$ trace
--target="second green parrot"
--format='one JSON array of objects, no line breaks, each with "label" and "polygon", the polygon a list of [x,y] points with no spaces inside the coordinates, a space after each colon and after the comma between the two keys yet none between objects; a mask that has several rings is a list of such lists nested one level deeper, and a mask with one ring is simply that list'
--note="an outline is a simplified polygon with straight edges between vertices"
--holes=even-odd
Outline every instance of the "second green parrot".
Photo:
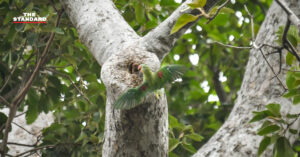
[{"label": "second green parrot", "polygon": [[182,77],[186,70],[187,69],[183,66],[177,65],[168,65],[163,67],[153,74],[151,70],[146,64],[142,64],[138,66],[138,70],[143,73],[143,81],[139,86],[130,89],[123,94],[115,101],[114,106],[117,109],[130,109],[140,104],[145,97],[147,95],[150,93],[162,88],[166,83],[171,83],[177,79]]}]

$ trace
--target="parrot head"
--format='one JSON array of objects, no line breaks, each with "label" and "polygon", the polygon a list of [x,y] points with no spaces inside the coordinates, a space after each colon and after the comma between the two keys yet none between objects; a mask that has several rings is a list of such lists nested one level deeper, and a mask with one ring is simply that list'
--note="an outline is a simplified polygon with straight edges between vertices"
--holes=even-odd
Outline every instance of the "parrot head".
[{"label": "parrot head", "polygon": [[137,69],[141,72],[143,72],[143,70],[146,65],[145,64],[142,64],[138,65]]}]

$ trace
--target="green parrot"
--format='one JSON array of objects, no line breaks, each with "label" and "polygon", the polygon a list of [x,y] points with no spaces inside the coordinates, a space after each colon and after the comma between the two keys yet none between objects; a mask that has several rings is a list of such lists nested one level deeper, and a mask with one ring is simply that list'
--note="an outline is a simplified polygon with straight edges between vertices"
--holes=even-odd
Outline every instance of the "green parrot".
[{"label": "green parrot", "polygon": [[167,83],[171,83],[175,80],[182,77],[185,72],[186,72],[186,68],[184,66],[176,65],[168,65],[163,67],[153,74],[151,70],[146,64],[142,64],[138,66],[138,70],[143,73],[143,81],[139,86],[130,89],[123,94],[115,101],[114,106],[117,109],[130,109],[140,104],[145,97],[150,93],[162,88]]}]

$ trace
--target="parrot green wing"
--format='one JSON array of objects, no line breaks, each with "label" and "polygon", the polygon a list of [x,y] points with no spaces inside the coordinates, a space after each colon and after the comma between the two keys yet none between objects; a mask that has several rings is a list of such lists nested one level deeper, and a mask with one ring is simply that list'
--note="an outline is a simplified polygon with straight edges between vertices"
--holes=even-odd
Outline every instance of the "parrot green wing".
[{"label": "parrot green wing", "polygon": [[132,88],[128,90],[117,99],[114,104],[114,108],[119,109],[130,109],[140,104],[145,95],[149,92],[149,90],[146,83],[143,83],[143,84],[135,88]]},{"label": "parrot green wing", "polygon": [[183,66],[179,65],[170,65],[166,66],[157,71],[154,75],[155,88],[157,89],[161,88],[167,83],[171,83],[177,79],[182,77],[183,75],[187,70],[188,69]]},{"label": "parrot green wing", "polygon": [[114,108],[119,109],[130,109],[140,104],[146,95],[156,90],[161,88],[167,83],[171,83],[175,80],[182,77],[183,75],[187,70],[184,66],[176,65],[169,65],[162,68],[155,73],[152,73],[151,70],[144,65],[144,77],[149,77],[143,80],[145,81],[139,86],[135,88],[132,88],[127,91],[123,94],[116,100],[114,104]]}]

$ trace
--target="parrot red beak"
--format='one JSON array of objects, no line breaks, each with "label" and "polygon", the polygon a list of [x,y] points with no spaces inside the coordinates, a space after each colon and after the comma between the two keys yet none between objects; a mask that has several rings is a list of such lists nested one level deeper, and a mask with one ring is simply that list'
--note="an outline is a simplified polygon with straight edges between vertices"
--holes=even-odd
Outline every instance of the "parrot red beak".
[{"label": "parrot red beak", "polygon": [[139,64],[137,68],[140,72],[142,70],[142,66],[140,65]]}]

